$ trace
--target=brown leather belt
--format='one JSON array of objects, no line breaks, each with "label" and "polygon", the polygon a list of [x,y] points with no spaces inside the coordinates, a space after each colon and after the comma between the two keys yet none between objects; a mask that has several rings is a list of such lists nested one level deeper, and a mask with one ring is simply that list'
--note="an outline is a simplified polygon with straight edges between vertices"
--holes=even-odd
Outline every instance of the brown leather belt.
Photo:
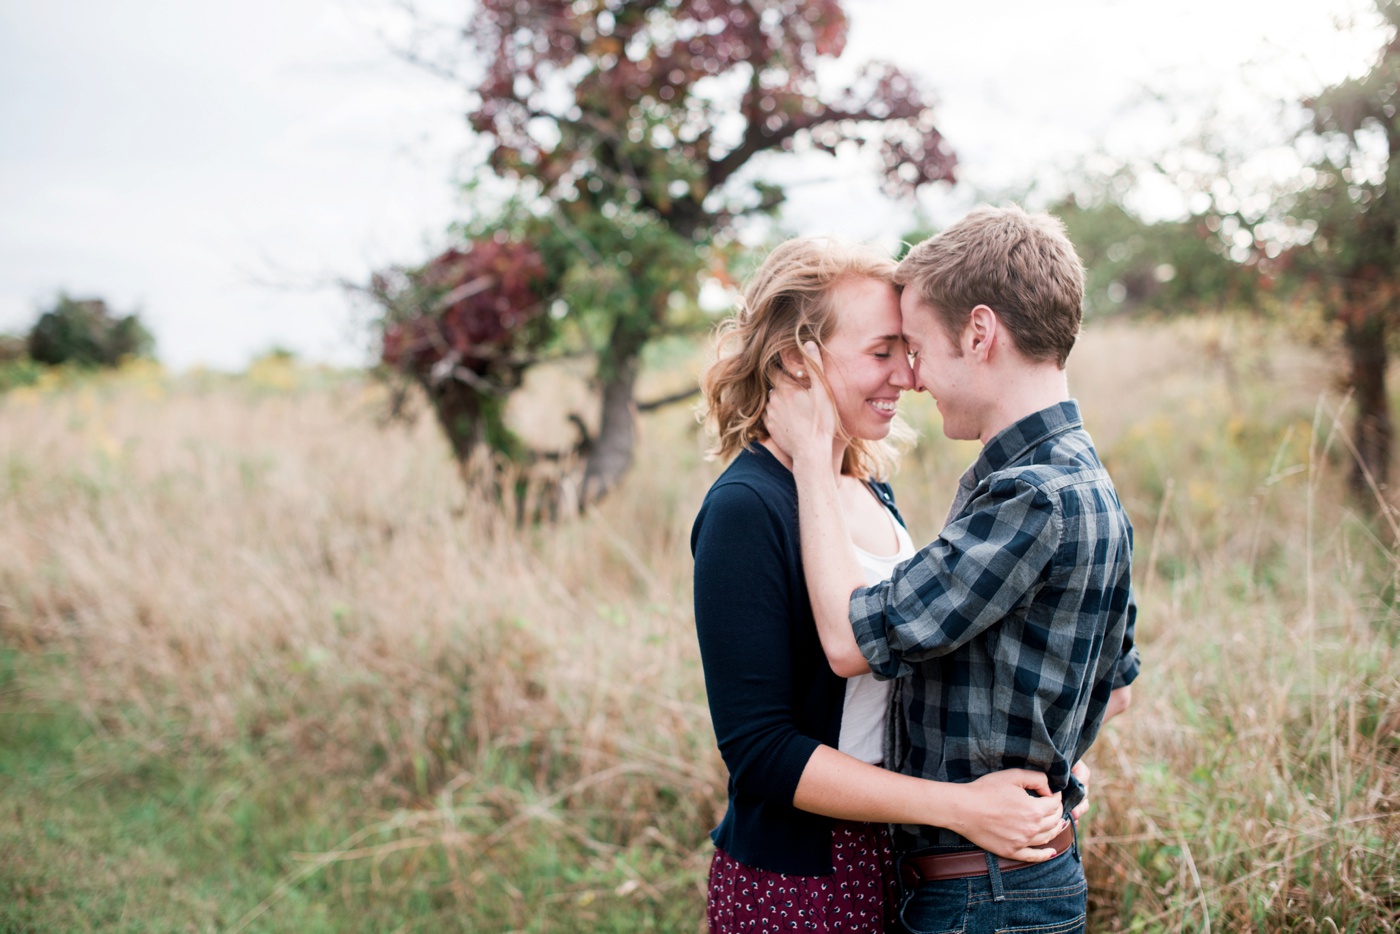
[{"label": "brown leather belt", "polygon": [[[988,874],[987,860],[985,851],[978,849],[967,850],[941,854],[917,856],[904,856],[900,861],[900,872],[905,885],[912,887],[920,882],[945,880]],[[1048,844],[1059,855],[1070,848],[1074,840],[1074,827],[1070,825]],[[1029,862],[994,856],[1002,872],[1024,868],[1038,864]]]}]

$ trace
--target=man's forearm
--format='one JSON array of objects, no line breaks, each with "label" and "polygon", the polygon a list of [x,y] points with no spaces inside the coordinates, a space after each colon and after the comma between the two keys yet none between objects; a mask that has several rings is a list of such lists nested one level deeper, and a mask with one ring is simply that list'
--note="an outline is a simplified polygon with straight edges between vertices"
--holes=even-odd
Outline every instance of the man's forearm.
[{"label": "man's forearm", "polygon": [[1020,770],[995,773],[972,783],[958,784],[932,781],[898,773],[861,762],[825,745],[816,749],[803,772],[793,798],[795,808],[840,819],[884,823],[926,824],[947,827],[1003,857],[1035,861],[1053,856],[1055,851],[1044,846],[1062,828],[1060,796],[1051,794],[1044,774]]},{"label": "man's forearm", "polygon": [[1132,690],[1129,684],[1112,690],[1101,722],[1106,722],[1127,710],[1131,703],[1132,697]]},{"label": "man's forearm", "polygon": [[851,544],[830,463],[813,461],[795,461],[793,470],[798,489],[801,548],[808,591],[822,646],[833,672],[842,677],[850,677],[871,670],[856,642],[849,618],[850,593],[867,583]]}]

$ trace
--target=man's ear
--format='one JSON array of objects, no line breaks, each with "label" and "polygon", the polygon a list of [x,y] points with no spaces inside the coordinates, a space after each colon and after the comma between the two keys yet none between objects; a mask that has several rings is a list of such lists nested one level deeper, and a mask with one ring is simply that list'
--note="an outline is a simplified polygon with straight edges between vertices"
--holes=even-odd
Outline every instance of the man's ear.
[{"label": "man's ear", "polygon": [[962,335],[962,348],[965,355],[972,356],[983,361],[990,359],[996,345],[999,334],[999,321],[994,310],[983,303],[972,309]]}]

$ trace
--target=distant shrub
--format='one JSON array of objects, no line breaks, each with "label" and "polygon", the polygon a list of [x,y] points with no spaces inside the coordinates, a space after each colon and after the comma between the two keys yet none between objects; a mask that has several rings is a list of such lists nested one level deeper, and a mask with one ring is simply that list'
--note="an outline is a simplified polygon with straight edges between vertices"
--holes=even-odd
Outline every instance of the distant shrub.
[{"label": "distant shrub", "polygon": [[273,345],[263,352],[253,357],[250,363],[255,364],[262,362],[273,362],[285,365],[294,365],[298,363],[298,355],[296,351],[280,345]]},{"label": "distant shrub", "polygon": [[37,381],[42,368],[29,358],[27,343],[25,339],[16,335],[0,334],[0,393],[19,386],[31,385]]},{"label": "distant shrub", "polygon": [[28,357],[27,343],[24,338],[15,335],[5,334],[0,334],[0,365],[10,364],[24,360]]},{"label": "distant shrub", "polygon": [[127,357],[147,357],[153,355],[154,338],[135,314],[120,317],[113,315],[103,299],[74,299],[61,293],[55,306],[42,314],[28,335],[27,344],[29,356],[34,362],[51,365],[69,363],[94,367],[114,367]]}]

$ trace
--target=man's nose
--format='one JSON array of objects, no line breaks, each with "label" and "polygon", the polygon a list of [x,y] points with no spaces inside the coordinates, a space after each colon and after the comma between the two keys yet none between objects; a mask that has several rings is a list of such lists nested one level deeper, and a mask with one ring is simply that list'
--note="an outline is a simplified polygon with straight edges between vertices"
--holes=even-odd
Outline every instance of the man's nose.
[{"label": "man's nose", "polygon": [[918,392],[926,392],[927,390],[920,374],[921,366],[921,361],[916,360],[911,365],[911,390]]}]

